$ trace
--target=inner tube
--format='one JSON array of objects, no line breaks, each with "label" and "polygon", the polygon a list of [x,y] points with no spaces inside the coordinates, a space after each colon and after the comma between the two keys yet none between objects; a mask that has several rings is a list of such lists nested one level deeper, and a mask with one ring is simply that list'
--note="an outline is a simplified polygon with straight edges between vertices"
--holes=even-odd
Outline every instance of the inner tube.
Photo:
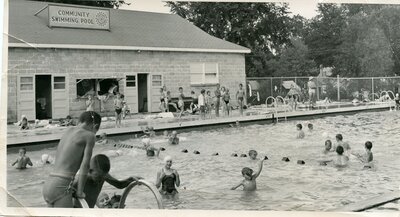
[{"label": "inner tube", "polygon": [[138,181],[134,181],[127,186],[124,191],[121,197],[121,198],[118,209],[122,209],[125,207],[125,203],[126,199],[130,192],[132,188],[133,188],[138,185],[143,185],[147,187],[153,194],[155,197],[157,201],[158,207],[160,209],[164,209],[164,204],[163,206],[162,198],[157,188],[152,184],[144,180],[136,180]]}]

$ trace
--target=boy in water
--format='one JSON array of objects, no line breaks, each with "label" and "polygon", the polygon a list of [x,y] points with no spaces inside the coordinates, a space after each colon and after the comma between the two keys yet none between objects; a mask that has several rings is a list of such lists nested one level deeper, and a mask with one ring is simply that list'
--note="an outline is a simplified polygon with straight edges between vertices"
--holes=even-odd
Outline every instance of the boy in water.
[{"label": "boy in water", "polygon": [[98,198],[96,204],[98,208],[119,208],[120,203],[121,199],[121,195],[115,195],[115,194],[110,198],[108,194],[106,193],[102,193]]},{"label": "boy in water", "polygon": [[96,140],[96,145],[104,145],[108,143],[107,135],[106,133],[102,133],[100,134],[100,138],[97,142]]},{"label": "boy in water", "polygon": [[372,142],[368,141],[365,144],[365,153],[364,155],[358,154],[356,154],[356,158],[357,156],[359,160],[365,164],[364,167],[367,168],[371,168],[371,163],[373,160],[373,155],[371,150],[372,148]]},{"label": "boy in water", "polygon": [[331,140],[326,140],[325,143],[325,148],[323,152],[325,154],[327,154],[331,152],[332,144]]},{"label": "boy in water", "polygon": [[295,138],[299,139],[303,139],[305,136],[305,134],[303,130],[302,129],[302,125],[301,124],[297,124],[296,126],[297,128],[298,134],[297,132],[297,137]]},{"label": "boy in water", "polygon": [[179,144],[179,137],[177,137],[177,131],[172,131],[171,135],[169,135],[168,141],[170,145],[175,145]]},{"label": "boy in water", "polygon": [[246,191],[255,191],[256,189],[256,179],[260,174],[261,173],[264,160],[265,159],[261,160],[260,160],[258,164],[259,169],[258,170],[255,174],[253,174],[253,170],[247,167],[243,168],[242,170],[242,174],[245,179],[239,184],[236,186],[231,188],[231,190],[234,190],[241,186],[243,186],[243,190]]},{"label": "boy in water", "polygon": [[76,191],[74,196],[78,198],[85,198],[85,194],[83,192],[89,170],[89,166],[93,148],[95,144],[95,135],[99,128],[101,123],[101,116],[95,112],[88,111],[81,114],[78,126],[74,127],[68,128],[58,144],[53,171],[46,181],[43,187],[43,196],[49,208],[50,207],[58,207],[73,208],[73,196],[74,190],[73,188],[74,178],[78,170],[80,170]]},{"label": "boy in water", "polygon": [[[109,174],[110,166],[110,162],[108,157],[102,154],[100,154],[93,157],[90,162],[90,167],[86,183],[85,182],[84,189],[85,199],[89,207],[93,208],[97,201],[99,195],[102,189],[104,182],[106,182],[115,187],[119,189],[125,188],[132,182],[138,179],[141,179],[141,177],[130,177],[126,179],[122,180],[118,180],[113,177]],[[74,186],[77,186],[79,184],[76,182],[74,182]]]},{"label": "boy in water", "polygon": [[256,150],[250,150],[248,153],[249,156],[251,160],[257,160],[257,156],[258,154]]},{"label": "boy in water", "polygon": [[312,132],[313,130],[313,124],[309,123],[308,126],[309,131]]},{"label": "boy in water", "polygon": [[25,169],[27,168],[26,165],[33,166],[33,165],[29,157],[26,156],[26,149],[24,148],[20,148],[19,151],[19,156],[15,162],[11,165],[14,166],[16,163],[17,165],[16,169]]},{"label": "boy in water", "polygon": [[336,149],[337,157],[334,161],[334,165],[337,167],[346,167],[348,163],[349,159],[347,156],[343,155],[344,151],[344,148],[342,146],[338,146]]},{"label": "boy in water", "polygon": [[335,148],[334,146],[335,150],[334,148],[335,151],[336,147],[341,146],[345,149],[344,150],[345,154],[348,158],[351,150],[351,149],[348,143],[347,142],[343,142],[343,138],[342,134],[337,134],[336,137],[337,144]]}]

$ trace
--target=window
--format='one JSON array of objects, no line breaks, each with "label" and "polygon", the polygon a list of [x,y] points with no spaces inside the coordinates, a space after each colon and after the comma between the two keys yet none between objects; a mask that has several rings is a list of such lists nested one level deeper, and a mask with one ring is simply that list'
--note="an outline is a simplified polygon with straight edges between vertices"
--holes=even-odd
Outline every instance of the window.
[{"label": "window", "polygon": [[80,97],[86,97],[90,94],[95,96],[98,95],[112,94],[114,95],[119,91],[119,87],[118,80],[116,79],[78,79],[76,80],[77,84],[77,96]]},{"label": "window", "polygon": [[152,86],[161,87],[162,85],[162,76],[160,75],[152,75]]},{"label": "window", "polygon": [[20,77],[20,90],[23,91],[32,91],[33,89],[33,77]]},{"label": "window", "polygon": [[193,63],[191,64],[190,65],[190,78],[191,84],[214,84],[219,83],[218,78],[218,64],[216,63]]},{"label": "window", "polygon": [[65,78],[64,76],[60,77],[56,77],[55,75],[54,79],[54,83],[53,81],[54,87],[54,89],[65,89]]},{"label": "window", "polygon": [[126,87],[135,87],[136,85],[136,76],[126,76]]}]

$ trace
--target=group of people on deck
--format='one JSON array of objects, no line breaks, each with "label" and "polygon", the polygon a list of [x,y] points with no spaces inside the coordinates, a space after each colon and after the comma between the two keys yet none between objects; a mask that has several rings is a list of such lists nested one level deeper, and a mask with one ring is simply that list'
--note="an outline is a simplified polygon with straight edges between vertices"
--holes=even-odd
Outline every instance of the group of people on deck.
[{"label": "group of people on deck", "polygon": [[[233,107],[231,103],[231,98],[230,93],[228,88],[221,87],[218,83],[214,92],[214,96],[211,95],[211,91],[209,90],[201,89],[199,96],[192,89],[189,108],[185,109],[185,96],[183,92],[183,88],[181,87],[178,88],[178,101],[173,103],[172,99],[171,92],[167,90],[166,86],[160,89],[160,102],[159,107],[162,112],[170,112],[169,106],[172,106],[179,114],[180,118],[184,112],[187,111],[192,114],[199,112],[202,119],[205,119],[206,117],[211,118],[211,114],[213,109],[215,112],[215,116],[219,118],[220,105],[222,104],[225,115],[229,116]],[[245,91],[242,84],[239,84],[239,88],[236,94],[236,99],[238,104],[238,108],[242,116],[243,114]]]}]

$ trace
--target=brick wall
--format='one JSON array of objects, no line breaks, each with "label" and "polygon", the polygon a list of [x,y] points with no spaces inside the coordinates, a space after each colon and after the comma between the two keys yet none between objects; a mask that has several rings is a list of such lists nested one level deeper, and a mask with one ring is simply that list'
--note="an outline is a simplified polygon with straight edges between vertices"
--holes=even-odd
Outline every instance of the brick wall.
[{"label": "brick wall", "polygon": [[[185,96],[190,96],[190,91],[195,90],[197,95],[203,87],[207,90],[214,90],[216,86],[190,86],[190,63],[217,62],[219,65],[219,81],[221,85],[229,88],[231,93],[231,98],[234,99],[239,83],[245,84],[245,62],[243,54],[214,53],[168,52],[136,51],[99,50],[57,49],[41,49],[9,48],[8,73],[8,121],[17,121],[17,75],[39,74],[67,75],[67,82],[69,94],[69,104],[70,114],[76,117],[85,110],[85,99],[77,99],[76,84],[76,79],[103,78],[123,78],[126,74],[145,73],[162,74],[164,83],[174,98],[178,93],[178,87],[183,86]],[[107,101],[106,108],[107,112],[102,113],[102,115],[113,115],[113,97]],[[124,93],[124,79],[119,82],[121,92]],[[100,104],[96,99],[95,108],[99,112]],[[233,100],[234,105],[236,100]]]}]

